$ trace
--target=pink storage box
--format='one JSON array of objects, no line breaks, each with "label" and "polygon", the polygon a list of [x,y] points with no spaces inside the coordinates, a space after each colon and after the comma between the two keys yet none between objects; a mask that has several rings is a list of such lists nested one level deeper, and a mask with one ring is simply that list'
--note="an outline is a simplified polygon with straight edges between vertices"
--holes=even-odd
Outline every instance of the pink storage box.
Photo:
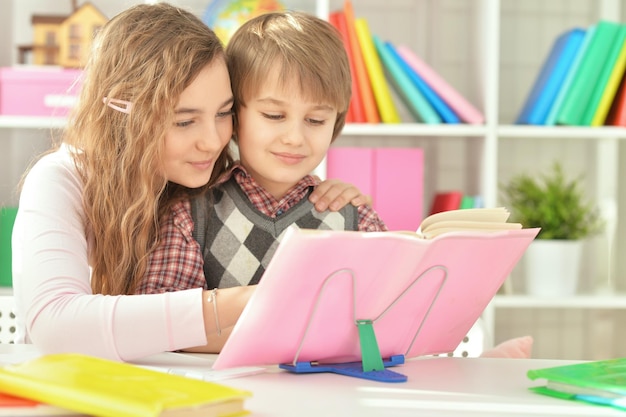
[{"label": "pink storage box", "polygon": [[2,67],[0,71],[0,115],[56,116],[61,117],[66,116],[70,108],[75,104],[80,87],[80,76],[82,71],[78,69],[73,69],[25,67]]}]

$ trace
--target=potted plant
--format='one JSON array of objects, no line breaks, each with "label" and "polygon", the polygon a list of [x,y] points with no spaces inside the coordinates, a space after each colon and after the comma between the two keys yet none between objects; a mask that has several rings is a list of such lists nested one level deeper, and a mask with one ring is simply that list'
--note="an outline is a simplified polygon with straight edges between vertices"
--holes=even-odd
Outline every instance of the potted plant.
[{"label": "potted plant", "polygon": [[529,247],[524,257],[527,292],[534,295],[557,296],[574,294],[577,286],[580,262],[584,240],[603,231],[603,224],[598,207],[592,202],[586,199],[581,188],[582,175],[570,181],[566,178],[560,163],[555,162],[548,173],[540,173],[534,176],[525,173],[514,176],[505,184],[501,184],[501,192],[505,206],[511,211],[511,220],[520,223],[526,228],[541,227],[536,239]]}]

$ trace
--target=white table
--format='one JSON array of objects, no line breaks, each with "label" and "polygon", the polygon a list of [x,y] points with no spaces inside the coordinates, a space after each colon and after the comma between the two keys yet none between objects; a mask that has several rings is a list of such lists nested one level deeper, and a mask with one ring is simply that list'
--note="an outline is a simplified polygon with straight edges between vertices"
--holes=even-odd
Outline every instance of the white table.
[{"label": "white table", "polygon": [[[493,416],[626,416],[625,412],[605,407],[555,399],[530,392],[527,388],[542,383],[529,380],[525,372],[530,369],[574,363],[573,361],[544,360],[428,357],[410,360],[403,365],[393,369],[408,376],[408,381],[403,383],[383,383],[326,373],[296,375],[271,366],[264,373],[219,381],[220,383],[252,391],[253,396],[244,403],[253,416],[264,417],[323,417],[373,417],[418,416],[422,417]],[[33,356],[32,345],[0,345],[0,363]],[[213,355],[187,354],[209,358]]]},{"label": "white table", "polygon": [[443,358],[417,358],[395,369],[408,376],[408,382],[395,384],[381,383],[331,374],[296,375],[275,369],[263,374],[223,381],[229,385],[250,390],[255,395],[245,403],[254,416],[327,416],[391,417],[396,416],[504,416],[626,416],[625,412],[603,407],[556,399],[529,392],[528,387],[540,384],[526,378],[526,373],[529,369],[573,363],[565,361],[471,358]]}]

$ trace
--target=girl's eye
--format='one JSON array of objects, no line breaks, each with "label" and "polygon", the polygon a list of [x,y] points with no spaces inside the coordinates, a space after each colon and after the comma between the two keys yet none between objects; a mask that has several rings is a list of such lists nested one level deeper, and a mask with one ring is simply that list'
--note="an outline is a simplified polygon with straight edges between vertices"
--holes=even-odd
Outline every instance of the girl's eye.
[{"label": "girl's eye", "polygon": [[323,125],[325,124],[325,120],[311,119],[309,119],[309,123],[313,124],[314,125]]},{"label": "girl's eye", "polygon": [[223,118],[231,116],[235,113],[234,112],[233,108],[231,108],[228,110],[223,112],[219,112],[217,115],[218,118]]},{"label": "girl's eye", "polygon": [[192,124],[194,122],[191,120],[186,120],[184,121],[179,121],[174,124],[178,127],[186,127]]}]

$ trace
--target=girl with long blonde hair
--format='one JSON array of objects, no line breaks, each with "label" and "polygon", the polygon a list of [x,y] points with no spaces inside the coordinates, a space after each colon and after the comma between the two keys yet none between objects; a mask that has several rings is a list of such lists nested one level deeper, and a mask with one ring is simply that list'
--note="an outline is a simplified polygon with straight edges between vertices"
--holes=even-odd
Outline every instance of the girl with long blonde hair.
[{"label": "girl with long blonde hair", "polygon": [[[84,71],[80,97],[64,131],[62,143],[37,161],[24,178],[13,235],[13,281],[17,312],[17,343],[34,343],[42,353],[72,351],[121,360],[130,360],[154,353],[190,348],[215,352],[216,326],[233,326],[253,290],[244,286],[220,293],[218,322],[217,300],[201,288],[151,295],[131,295],[147,269],[149,255],[160,245],[158,230],[175,204],[209,188],[232,162],[228,148],[233,126],[233,97],[222,45],[214,33],[192,13],[164,3],[133,6],[110,20],[98,33],[90,59]],[[323,201],[337,199],[344,203],[353,198],[354,188],[341,184],[320,189],[317,198]]]}]

